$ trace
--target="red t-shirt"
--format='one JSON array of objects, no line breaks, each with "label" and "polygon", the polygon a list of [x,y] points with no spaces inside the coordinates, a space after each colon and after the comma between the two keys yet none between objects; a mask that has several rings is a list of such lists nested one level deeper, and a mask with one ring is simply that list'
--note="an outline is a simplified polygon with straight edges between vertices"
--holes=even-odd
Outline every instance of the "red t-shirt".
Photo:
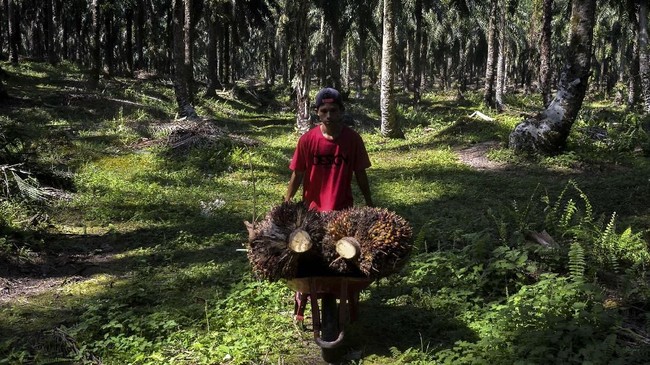
[{"label": "red t-shirt", "polygon": [[321,211],[339,210],[353,206],[353,201],[351,182],[353,173],[371,166],[365,146],[359,134],[347,126],[343,126],[341,133],[333,140],[329,140],[323,136],[320,126],[316,126],[300,138],[289,167],[295,171],[304,171],[303,188],[303,199],[310,204],[309,208]]}]

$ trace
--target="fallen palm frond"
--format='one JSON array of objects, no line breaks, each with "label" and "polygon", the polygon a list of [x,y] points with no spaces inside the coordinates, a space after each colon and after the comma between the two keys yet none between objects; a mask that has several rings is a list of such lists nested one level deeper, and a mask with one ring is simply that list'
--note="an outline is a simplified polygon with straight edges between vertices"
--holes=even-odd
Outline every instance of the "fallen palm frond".
[{"label": "fallen palm frond", "polygon": [[0,175],[0,183],[2,186],[2,195],[6,198],[10,198],[14,195],[19,194],[28,199],[34,201],[56,200],[57,199],[68,200],[72,197],[71,193],[58,189],[41,185],[31,172],[18,168],[24,164],[20,164],[6,165],[0,165],[0,171],[2,171],[2,175]]},{"label": "fallen palm frond", "polygon": [[91,352],[84,346],[79,344],[76,339],[70,335],[65,327],[58,327],[51,330],[44,331],[36,336],[32,340],[32,347],[40,353],[46,353],[53,357],[38,363],[49,364],[79,363],[91,365],[102,365],[103,363],[100,357]]},{"label": "fallen palm frond", "polygon": [[174,151],[186,151],[192,149],[210,148],[217,147],[226,143],[244,146],[258,146],[259,142],[251,138],[239,134],[231,133],[225,129],[217,126],[215,120],[192,120],[185,118],[181,118],[172,122],[149,127],[148,132],[155,136],[160,136],[153,139],[143,139],[136,143],[134,147],[145,147],[153,145],[160,145],[165,146]]}]

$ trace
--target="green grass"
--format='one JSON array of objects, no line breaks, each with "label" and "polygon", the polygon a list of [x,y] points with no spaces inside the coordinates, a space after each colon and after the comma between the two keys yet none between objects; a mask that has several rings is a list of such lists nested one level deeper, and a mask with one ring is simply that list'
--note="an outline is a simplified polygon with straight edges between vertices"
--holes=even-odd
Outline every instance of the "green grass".
[{"label": "green grass", "polygon": [[[273,206],[281,202],[289,177],[288,164],[296,142],[288,96],[271,102],[241,90],[221,94],[219,100],[197,100],[198,111],[229,131],[259,140],[257,147],[246,147],[230,141],[180,154],[159,146],[136,148],[138,141],[165,136],[151,127],[173,121],[175,111],[172,87],[160,81],[102,80],[102,93],[85,92],[81,72],[68,63],[56,68],[27,62],[17,67],[2,65],[12,76],[8,91],[19,99],[0,111],[4,129],[16,125],[28,136],[16,151],[33,151],[31,162],[72,172],[75,198],[43,206],[21,205],[16,198],[0,209],[5,228],[24,232],[20,242],[12,232],[0,244],[0,251],[14,263],[35,261],[29,251],[51,260],[62,255],[111,254],[110,259],[82,267],[68,282],[39,294],[0,305],[0,363],[90,362],[96,355],[106,364],[287,364],[318,363],[320,354],[310,335],[291,324],[292,294],[284,284],[255,281],[244,253],[238,252],[247,238],[243,220],[259,219]],[[508,96],[509,110],[491,123],[468,117],[475,109],[493,115],[479,106],[480,96],[470,94],[466,103],[455,103],[453,96],[430,93],[417,109],[402,103],[398,113],[407,138],[391,141],[378,135],[378,97],[352,100],[347,110],[357,119],[373,165],[368,172],[376,205],[394,210],[413,225],[416,251],[402,274],[375,283],[362,293],[361,319],[348,330],[352,347],[363,350],[362,364],[420,364],[531,363],[603,363],[644,358],[645,347],[621,346],[626,340],[618,329],[630,321],[645,329],[643,314],[650,291],[643,282],[647,244],[650,234],[650,164],[637,147],[643,144],[642,133],[634,129],[641,119],[602,103],[587,106],[572,135],[570,152],[553,158],[523,159],[504,148],[521,112],[534,113],[539,97]],[[507,164],[506,168],[478,170],[462,164],[456,151],[485,142],[498,142],[488,157]],[[547,230],[561,247],[548,251],[523,239],[527,232]],[[595,143],[580,132],[589,125],[609,128],[611,140]],[[31,229],[17,224],[39,208],[47,211],[49,222]],[[584,246],[583,257],[568,247],[577,242]],[[607,122],[607,118],[625,121],[626,128]],[[60,330],[70,335],[67,342],[54,335]],[[616,211],[615,228],[606,225]],[[356,201],[364,201],[355,186]],[[576,280],[580,272],[589,280]],[[28,249],[16,252],[16,244]]]}]

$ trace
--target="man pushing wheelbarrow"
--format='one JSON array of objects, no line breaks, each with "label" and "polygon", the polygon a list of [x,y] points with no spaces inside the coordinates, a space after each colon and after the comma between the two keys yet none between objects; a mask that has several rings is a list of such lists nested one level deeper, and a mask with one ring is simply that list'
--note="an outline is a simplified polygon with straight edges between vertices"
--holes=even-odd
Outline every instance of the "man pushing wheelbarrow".
[{"label": "man pushing wheelbarrow", "polygon": [[[322,348],[323,358],[329,362],[338,362],[339,350],[345,338],[345,325],[357,316],[360,291],[366,288],[373,280],[397,272],[403,265],[411,249],[410,239],[412,234],[410,225],[398,215],[385,209],[374,208],[365,169],[371,165],[361,137],[350,128],[342,124],[343,105],[340,94],[335,89],[327,88],[319,92],[316,99],[316,109],[321,123],[301,137],[290,165],[292,172],[284,203],[273,208],[262,221],[254,226],[248,222],[249,238],[248,258],[257,277],[272,280],[285,279],[289,287],[296,291],[294,317],[299,323],[304,320],[306,304],[310,302],[315,342]],[[366,201],[366,207],[353,207],[351,184],[353,174]],[[301,184],[303,188],[303,201],[295,203],[291,201]]]},{"label": "man pushing wheelbarrow", "polygon": [[[314,108],[320,123],[303,135],[299,140],[289,167],[292,172],[284,201],[291,201],[302,183],[303,189],[303,200],[309,208],[321,212],[342,210],[353,206],[353,198],[351,184],[353,174],[368,206],[373,207],[372,198],[366,171],[371,165],[363,140],[357,132],[343,124],[343,113],[345,109],[341,94],[333,88],[323,88],[316,96]],[[308,294],[296,291],[294,317],[296,321],[302,321]]]}]

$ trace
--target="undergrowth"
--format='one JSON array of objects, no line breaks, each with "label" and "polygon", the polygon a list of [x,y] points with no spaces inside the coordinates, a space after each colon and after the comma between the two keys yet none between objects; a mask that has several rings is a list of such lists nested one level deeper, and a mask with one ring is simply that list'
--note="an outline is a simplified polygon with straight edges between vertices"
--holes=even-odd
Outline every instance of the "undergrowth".
[{"label": "undergrowth", "polygon": [[[2,111],[3,132],[15,125],[28,125],[33,141],[22,138],[16,151],[32,151],[33,166],[52,166],[66,171],[72,198],[36,200],[27,195],[7,194],[0,205],[0,263],[11,269],[0,284],[7,285],[47,267],[57,268],[55,258],[102,256],[103,262],[74,261],[82,269],[52,290],[0,304],[0,363],[159,364],[294,364],[318,362],[319,353],[311,334],[291,324],[292,294],[284,284],[254,280],[242,249],[247,236],[242,221],[259,219],[282,198],[289,178],[288,164],[296,142],[288,97],[268,100],[269,90],[248,90],[241,85],[213,100],[198,99],[196,108],[222,128],[255,139],[258,145],[241,145],[229,139],[180,151],[165,146],[166,131],[173,127],[173,91],[164,81],[104,81],[103,95],[69,95],[69,106],[56,103],[66,92],[54,92],[46,108],[13,106]],[[349,328],[350,347],[363,352],[358,364],[642,364],[650,353],[646,313],[650,290],[647,283],[650,188],[642,117],[614,110],[614,118],[588,107],[575,126],[567,153],[551,158],[521,159],[503,148],[520,112],[538,100],[511,95],[512,110],[487,123],[469,116],[480,108],[480,94],[467,93],[465,102],[456,102],[453,95],[427,94],[419,107],[403,105],[397,110],[407,137],[402,140],[387,140],[378,135],[375,94],[366,97],[352,100],[349,108],[367,145],[373,165],[368,171],[375,203],[405,217],[413,225],[415,252],[402,274],[380,280],[362,293],[359,321]],[[19,82],[59,90],[56,81],[82,82],[79,71],[67,64],[55,69],[28,63],[22,70],[9,68]],[[461,163],[457,150],[489,142],[497,142],[487,157],[506,164],[506,168],[475,170]],[[57,131],[49,149],[41,148],[49,136],[38,125]],[[37,88],[26,88],[25,98],[36,98]]]}]

